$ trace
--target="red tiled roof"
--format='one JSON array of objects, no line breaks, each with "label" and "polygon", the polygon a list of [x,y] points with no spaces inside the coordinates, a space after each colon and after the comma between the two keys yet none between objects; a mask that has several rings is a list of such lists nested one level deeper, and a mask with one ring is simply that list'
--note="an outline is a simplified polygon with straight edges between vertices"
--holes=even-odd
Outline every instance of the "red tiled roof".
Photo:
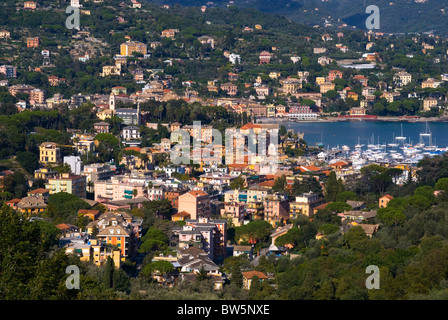
[{"label": "red tiled roof", "polygon": [[69,225],[62,223],[64,224],[60,224],[56,225],[57,228],[61,230],[69,229],[70,227]]},{"label": "red tiled roof", "polygon": [[19,203],[21,200],[22,199],[13,199],[8,201],[5,203],[10,204]]},{"label": "red tiled roof", "polygon": [[205,196],[208,194],[203,191],[199,190],[194,190],[196,191],[192,191],[188,193],[194,196],[194,197]]},{"label": "red tiled roof", "polygon": [[262,182],[258,184],[258,186],[269,187],[273,187],[275,183],[275,180],[269,180]]},{"label": "red tiled roof", "polygon": [[171,216],[173,217],[184,217],[191,216],[191,214],[185,211],[182,211],[177,213],[173,215]]},{"label": "red tiled roof", "polygon": [[385,195],[380,198],[388,198],[389,200],[394,199],[394,197],[388,194]]},{"label": "red tiled roof", "polygon": [[261,128],[261,126],[251,123],[248,123],[241,127],[242,130],[247,130],[253,128]]},{"label": "red tiled roof", "polygon": [[333,167],[338,166],[344,166],[348,165],[348,163],[341,161],[337,161],[339,162],[336,162],[332,164],[329,165]]},{"label": "red tiled roof", "polygon": [[101,211],[97,210],[81,209],[79,209],[78,214],[83,214],[83,215],[87,214],[91,214],[95,215],[99,213]]},{"label": "red tiled roof", "polygon": [[249,271],[247,272],[242,272],[243,277],[248,278],[246,279],[251,279],[255,276],[256,276],[260,279],[267,279],[267,277],[264,273],[257,271]]},{"label": "red tiled roof", "polygon": [[46,193],[50,191],[48,189],[40,188],[38,189],[36,189],[29,192],[29,194],[35,194]]}]

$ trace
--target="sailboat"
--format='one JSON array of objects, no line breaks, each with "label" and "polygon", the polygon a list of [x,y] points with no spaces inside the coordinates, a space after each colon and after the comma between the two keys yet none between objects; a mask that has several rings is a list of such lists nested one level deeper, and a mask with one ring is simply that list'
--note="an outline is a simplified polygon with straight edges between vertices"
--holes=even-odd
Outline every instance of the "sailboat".
[{"label": "sailboat", "polygon": [[404,142],[406,139],[405,135],[404,137],[403,135],[403,131],[402,122],[401,125],[401,136],[396,137],[396,138],[394,139],[399,140]]},{"label": "sailboat", "polygon": [[365,145],[360,143],[360,138],[358,135],[358,142],[355,146],[356,149],[359,149],[363,147]]},{"label": "sailboat", "polygon": [[393,140],[392,140],[393,142],[388,144],[389,147],[398,147],[399,145],[399,144],[395,142],[395,134],[393,131]]},{"label": "sailboat", "polygon": [[[426,122],[426,128],[425,132],[420,133],[420,144],[423,144],[423,150],[431,151],[436,149],[437,147],[432,144],[432,134],[429,128],[428,122]],[[428,143],[427,147],[425,143],[425,138],[427,138],[428,142]]]},{"label": "sailboat", "polygon": [[323,136],[321,132],[321,138],[320,142],[317,143],[317,146],[320,147],[324,147],[323,138]]}]

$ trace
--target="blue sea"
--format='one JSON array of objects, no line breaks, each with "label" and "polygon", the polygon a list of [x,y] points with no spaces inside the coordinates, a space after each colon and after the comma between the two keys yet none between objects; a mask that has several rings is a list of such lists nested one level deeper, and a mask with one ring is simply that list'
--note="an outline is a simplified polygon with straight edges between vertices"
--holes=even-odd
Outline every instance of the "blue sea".
[{"label": "blue sea", "polygon": [[[305,141],[310,145],[315,145],[321,142],[327,147],[333,147],[346,145],[352,148],[359,142],[365,145],[370,143],[377,144],[385,144],[394,142],[394,137],[401,136],[406,137],[406,143],[416,144],[420,142],[420,133],[431,132],[432,145],[444,148],[448,146],[448,122],[409,122],[375,121],[370,120],[366,121],[358,121],[325,122],[286,122],[282,124],[288,129],[293,129],[297,132],[303,132]],[[424,142],[427,146],[429,142],[428,136],[427,135]]]}]

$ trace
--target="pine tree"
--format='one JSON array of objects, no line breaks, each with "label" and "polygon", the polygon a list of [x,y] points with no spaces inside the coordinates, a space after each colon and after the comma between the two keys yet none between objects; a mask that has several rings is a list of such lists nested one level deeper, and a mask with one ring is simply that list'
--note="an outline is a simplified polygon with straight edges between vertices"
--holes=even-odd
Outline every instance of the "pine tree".
[{"label": "pine tree", "polygon": [[342,182],[341,179],[337,179],[336,174],[333,170],[329,175],[328,179],[325,185],[325,197],[327,201],[336,201],[336,198],[339,193],[344,191],[344,187]]},{"label": "pine tree", "polygon": [[114,284],[114,276],[115,268],[113,259],[109,256],[107,259],[103,276],[103,281],[104,285],[108,288],[113,288]]}]

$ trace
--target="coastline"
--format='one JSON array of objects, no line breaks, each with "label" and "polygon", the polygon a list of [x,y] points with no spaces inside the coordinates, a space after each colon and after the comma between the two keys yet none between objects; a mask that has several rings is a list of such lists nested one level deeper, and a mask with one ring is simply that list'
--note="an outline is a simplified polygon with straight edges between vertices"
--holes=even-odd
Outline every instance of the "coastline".
[{"label": "coastline", "polygon": [[373,118],[347,117],[340,117],[324,118],[313,120],[294,120],[286,118],[258,118],[256,122],[267,123],[284,123],[282,122],[289,123],[293,122],[300,123],[329,123],[351,121],[367,121],[372,122],[376,121],[387,122],[409,122],[413,123],[428,122],[442,122],[440,123],[448,122],[448,117],[444,117],[416,118],[390,117],[381,117],[380,116]]}]

